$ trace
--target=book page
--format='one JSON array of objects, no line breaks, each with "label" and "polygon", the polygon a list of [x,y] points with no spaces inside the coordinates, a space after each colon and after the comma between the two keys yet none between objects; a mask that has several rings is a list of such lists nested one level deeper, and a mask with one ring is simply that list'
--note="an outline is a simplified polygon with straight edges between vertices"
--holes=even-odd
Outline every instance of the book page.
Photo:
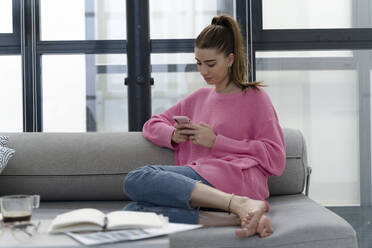
[{"label": "book page", "polygon": [[162,227],[167,224],[163,217],[160,216],[155,213],[149,212],[124,211],[115,211],[107,214],[108,222],[108,229],[134,228],[141,228],[158,227]]},{"label": "book page", "polygon": [[105,215],[101,211],[94,209],[88,208],[84,208],[86,209],[81,209],[75,210],[58,215],[52,222],[50,227],[50,231],[52,232],[57,229],[62,228],[64,228],[70,226],[75,228],[73,229],[78,229],[78,225],[80,224],[83,226],[88,226],[85,224],[88,224],[97,225],[102,227],[104,224],[104,219]]}]

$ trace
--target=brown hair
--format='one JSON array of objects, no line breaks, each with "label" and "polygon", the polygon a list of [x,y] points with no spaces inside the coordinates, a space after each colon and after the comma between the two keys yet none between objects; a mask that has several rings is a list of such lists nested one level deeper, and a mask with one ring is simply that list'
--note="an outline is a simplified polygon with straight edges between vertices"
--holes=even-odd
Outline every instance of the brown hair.
[{"label": "brown hair", "polygon": [[244,91],[249,88],[259,90],[258,86],[264,86],[259,82],[247,82],[246,65],[246,56],[243,44],[243,39],[237,22],[231,17],[225,14],[222,14],[213,18],[211,24],[204,28],[195,40],[195,47],[202,49],[216,49],[227,56],[232,52],[234,55],[234,60],[229,75],[231,81]]}]

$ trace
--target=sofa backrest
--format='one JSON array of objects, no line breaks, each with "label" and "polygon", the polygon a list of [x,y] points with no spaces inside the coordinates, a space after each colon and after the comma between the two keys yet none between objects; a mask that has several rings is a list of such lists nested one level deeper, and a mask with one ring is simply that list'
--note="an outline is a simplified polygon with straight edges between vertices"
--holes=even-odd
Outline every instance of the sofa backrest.
[{"label": "sofa backrest", "polygon": [[308,165],[307,158],[306,143],[304,139],[303,135],[299,130],[287,128],[283,128],[286,146],[286,167],[283,173],[280,177],[270,177],[268,183],[271,196],[279,195],[283,195],[296,194],[303,192],[306,183],[307,169]]},{"label": "sofa backrest", "polygon": [[[122,182],[128,172],[138,167],[145,165],[167,164],[172,165],[174,161],[172,150],[158,147],[145,140],[140,132],[125,132],[121,133],[0,133],[9,137],[8,146],[16,150],[16,154],[10,160],[0,177],[0,195],[17,194],[40,194],[43,200],[116,200],[129,199],[123,194]],[[287,149],[287,168],[281,177],[275,177],[268,179],[271,195],[296,194],[303,191],[305,180],[306,153],[304,141],[300,132],[292,129],[284,129]]]}]

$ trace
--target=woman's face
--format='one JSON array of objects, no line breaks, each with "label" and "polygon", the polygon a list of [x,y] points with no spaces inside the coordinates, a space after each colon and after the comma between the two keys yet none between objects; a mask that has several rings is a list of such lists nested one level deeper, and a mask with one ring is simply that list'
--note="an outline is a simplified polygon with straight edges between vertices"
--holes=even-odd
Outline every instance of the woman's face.
[{"label": "woman's face", "polygon": [[215,49],[203,49],[195,48],[195,58],[197,62],[199,72],[203,77],[206,82],[210,85],[215,85],[216,87],[220,87],[224,88],[229,82],[229,67],[233,64],[234,55],[232,54],[226,57],[224,54],[219,52]]}]

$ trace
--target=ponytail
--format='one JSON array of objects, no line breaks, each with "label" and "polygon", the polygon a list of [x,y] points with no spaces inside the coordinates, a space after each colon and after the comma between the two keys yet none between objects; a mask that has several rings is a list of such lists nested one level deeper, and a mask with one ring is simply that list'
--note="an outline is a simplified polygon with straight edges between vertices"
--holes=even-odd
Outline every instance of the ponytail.
[{"label": "ponytail", "polygon": [[234,61],[231,67],[229,76],[231,81],[244,91],[250,88],[257,90],[259,90],[258,86],[264,86],[259,82],[247,82],[246,65],[246,56],[243,44],[243,39],[237,22],[230,16],[223,14],[213,18],[211,24],[202,30],[202,31],[195,40],[195,47],[202,49],[208,49],[212,48],[224,53],[227,57],[230,53],[234,53]]}]

